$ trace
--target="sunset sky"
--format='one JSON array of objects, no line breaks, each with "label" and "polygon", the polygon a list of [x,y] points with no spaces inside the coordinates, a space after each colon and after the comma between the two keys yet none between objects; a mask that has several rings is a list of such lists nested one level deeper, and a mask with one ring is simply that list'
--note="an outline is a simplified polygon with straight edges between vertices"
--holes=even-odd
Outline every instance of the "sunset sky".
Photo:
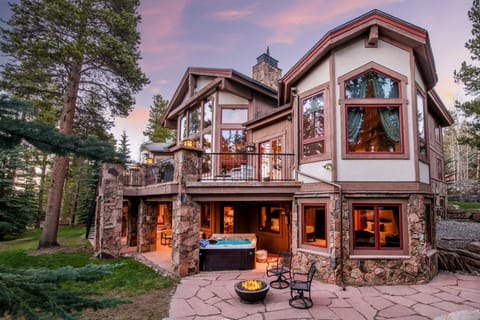
[{"label": "sunset sky", "polygon": [[[464,99],[462,87],[453,82],[453,71],[459,68],[462,61],[469,59],[469,54],[464,45],[471,35],[471,24],[466,12],[471,8],[472,0],[327,0],[142,0],[139,12],[143,18],[139,30],[142,38],[140,47],[143,58],[140,65],[152,82],[137,97],[135,109],[127,119],[117,119],[114,134],[118,139],[123,130],[127,132],[133,159],[139,160],[139,145],[147,139],[141,134],[146,126],[149,108],[155,94],[160,94],[169,101],[188,66],[231,68],[250,76],[257,57],[269,47],[271,56],[278,60],[284,75],[321,37],[330,30],[373,9],[378,9],[425,29],[429,34],[439,79],[436,88],[447,107],[452,108],[455,99]],[[4,18],[8,9],[7,0],[0,0],[0,15]]]}]

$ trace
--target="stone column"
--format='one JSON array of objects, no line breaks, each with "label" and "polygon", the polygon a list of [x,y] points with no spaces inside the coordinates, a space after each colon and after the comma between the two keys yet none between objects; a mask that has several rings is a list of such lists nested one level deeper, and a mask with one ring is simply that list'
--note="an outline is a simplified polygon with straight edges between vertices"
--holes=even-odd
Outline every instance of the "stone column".
[{"label": "stone column", "polygon": [[97,200],[96,217],[96,238],[94,251],[96,256],[106,258],[115,258],[120,256],[122,225],[122,212],[123,190],[122,175],[123,169],[120,164],[104,164],[102,168],[102,173]]},{"label": "stone column", "polygon": [[200,173],[201,158],[200,156],[201,150],[189,148],[181,147],[175,150],[175,178],[179,183],[179,191],[177,196],[174,200],[172,206],[172,260],[173,272],[181,276],[198,273],[199,269],[199,249],[200,217],[199,208],[198,204],[192,201],[192,197],[187,193],[186,186],[187,182],[199,181]]}]

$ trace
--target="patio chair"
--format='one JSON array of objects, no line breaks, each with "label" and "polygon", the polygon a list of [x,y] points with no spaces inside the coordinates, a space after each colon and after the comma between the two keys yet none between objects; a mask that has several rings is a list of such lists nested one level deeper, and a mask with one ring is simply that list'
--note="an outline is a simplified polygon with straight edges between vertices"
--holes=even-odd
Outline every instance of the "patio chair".
[{"label": "patio chair", "polygon": [[267,277],[276,277],[276,279],[270,282],[270,287],[277,289],[283,289],[289,287],[289,281],[291,278],[291,266],[293,255],[289,252],[279,252],[276,260],[267,263],[266,272]]},{"label": "patio chair", "polygon": [[[307,309],[313,306],[313,302],[311,298],[311,283],[313,279],[316,269],[314,261],[310,266],[309,273],[297,273],[293,272],[292,279],[290,283],[291,294],[291,298],[289,301],[290,306],[295,308],[302,309]],[[308,296],[304,295],[307,291]]]}]

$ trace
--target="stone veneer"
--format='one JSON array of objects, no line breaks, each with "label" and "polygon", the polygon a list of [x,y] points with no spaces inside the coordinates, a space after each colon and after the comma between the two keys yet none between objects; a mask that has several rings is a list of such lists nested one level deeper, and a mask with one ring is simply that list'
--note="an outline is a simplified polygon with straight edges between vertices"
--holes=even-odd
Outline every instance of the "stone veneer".
[{"label": "stone veneer", "polygon": [[[353,285],[358,286],[377,285],[419,284],[429,282],[438,272],[437,253],[432,249],[428,250],[425,240],[424,198],[420,195],[412,195],[408,200],[407,208],[408,234],[408,252],[405,257],[388,259],[380,258],[350,259],[350,228],[348,204],[344,198],[343,207],[343,242],[344,246],[343,259],[343,280],[341,276],[340,255],[340,228],[339,209],[328,213],[329,226],[328,253],[320,255],[304,250],[297,250],[296,255],[297,265],[307,266],[310,261],[315,261],[318,269],[316,277],[325,282],[340,285]],[[328,207],[336,209],[335,202],[331,202]],[[293,230],[293,234],[297,234],[297,230]],[[294,226],[299,224],[294,222]]]},{"label": "stone veneer", "polygon": [[104,258],[115,258],[120,256],[121,242],[123,206],[123,185],[121,180],[123,169],[120,164],[103,164],[102,171],[98,197],[97,195],[96,222],[95,226],[96,232],[96,238],[94,250],[96,256]]},{"label": "stone veneer", "polygon": [[172,262],[173,272],[180,276],[184,276],[197,273],[199,272],[199,245],[200,223],[200,208],[198,204],[192,201],[191,196],[186,193],[186,183],[199,181],[200,176],[200,163],[201,159],[200,154],[201,150],[186,148],[179,148],[175,153],[175,167],[174,180],[179,182],[179,188],[177,197],[173,200],[172,209]]}]

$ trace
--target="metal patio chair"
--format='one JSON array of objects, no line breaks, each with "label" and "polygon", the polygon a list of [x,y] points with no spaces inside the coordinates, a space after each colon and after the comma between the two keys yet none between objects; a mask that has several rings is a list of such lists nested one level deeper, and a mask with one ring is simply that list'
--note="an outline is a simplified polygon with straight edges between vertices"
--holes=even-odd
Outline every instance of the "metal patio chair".
[{"label": "metal patio chair", "polygon": [[[291,294],[291,298],[289,301],[290,306],[295,308],[302,309],[307,309],[313,306],[313,302],[311,298],[311,285],[316,269],[314,261],[310,266],[309,273],[297,273],[293,272],[292,277],[290,284]],[[308,296],[304,294],[307,292]]]},{"label": "metal patio chair", "polygon": [[289,281],[291,278],[291,267],[293,255],[289,252],[279,252],[276,261],[268,262],[266,269],[266,273],[267,277],[276,277],[276,279],[270,282],[270,287],[277,289],[283,289],[289,287]]}]

